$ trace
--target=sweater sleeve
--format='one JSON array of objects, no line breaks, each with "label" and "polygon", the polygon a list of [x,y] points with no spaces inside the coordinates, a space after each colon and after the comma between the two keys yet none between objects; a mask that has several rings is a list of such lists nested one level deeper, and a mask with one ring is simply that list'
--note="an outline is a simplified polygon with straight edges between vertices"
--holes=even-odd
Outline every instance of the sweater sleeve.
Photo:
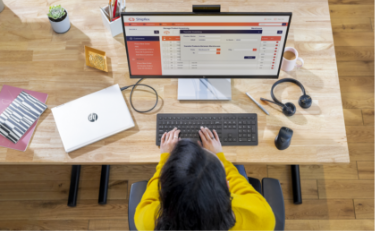
[{"label": "sweater sleeve", "polygon": [[156,171],[152,178],[148,182],[146,190],[141,200],[136,209],[134,219],[137,230],[154,230],[160,203],[159,192],[159,188],[158,188],[160,173],[162,168],[168,159],[169,157],[169,153],[162,153],[161,156],[160,161],[156,168]]},{"label": "sweater sleeve", "polygon": [[273,230],[275,226],[276,221],[272,209],[268,203],[263,196],[254,189],[244,177],[240,174],[235,166],[229,161],[225,157],[223,153],[217,153],[218,158],[222,161],[226,172],[227,180],[229,183],[229,190],[232,196],[232,209],[235,215],[236,221],[235,226],[230,229],[234,230]]}]

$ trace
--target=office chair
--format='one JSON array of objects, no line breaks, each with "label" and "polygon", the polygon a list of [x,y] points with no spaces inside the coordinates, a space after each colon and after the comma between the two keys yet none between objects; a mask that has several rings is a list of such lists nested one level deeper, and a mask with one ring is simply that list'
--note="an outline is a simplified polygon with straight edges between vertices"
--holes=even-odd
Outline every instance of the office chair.
[{"label": "office chair", "polygon": [[[246,175],[245,169],[243,165],[236,165],[237,169],[238,169],[240,174],[247,178],[249,182],[254,188],[256,190],[263,195],[271,207],[273,211],[275,216],[276,222],[275,230],[284,230],[285,224],[285,213],[284,200],[279,180],[271,178],[262,178],[262,186],[259,180],[254,178],[248,177]],[[134,218],[136,208],[140,201],[146,189],[148,181],[142,181],[131,184],[131,187],[129,199],[128,216],[129,230],[137,230],[135,225]]]}]

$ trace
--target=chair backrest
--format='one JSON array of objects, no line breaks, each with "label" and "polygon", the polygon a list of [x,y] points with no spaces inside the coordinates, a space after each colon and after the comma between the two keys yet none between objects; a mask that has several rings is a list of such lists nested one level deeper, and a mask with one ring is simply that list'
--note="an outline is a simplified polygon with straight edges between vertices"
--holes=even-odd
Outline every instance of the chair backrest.
[{"label": "chair backrest", "polygon": [[275,216],[276,222],[275,230],[284,230],[285,226],[285,209],[284,200],[281,187],[279,180],[271,178],[263,178],[262,183],[262,193],[264,197],[267,201],[271,207],[273,211]]},{"label": "chair backrest", "polygon": [[132,184],[131,187],[129,198],[128,212],[128,216],[129,230],[137,230],[136,225],[135,227],[134,217],[136,209],[136,208],[141,200],[142,197],[147,187],[147,185],[148,181],[141,181]]}]

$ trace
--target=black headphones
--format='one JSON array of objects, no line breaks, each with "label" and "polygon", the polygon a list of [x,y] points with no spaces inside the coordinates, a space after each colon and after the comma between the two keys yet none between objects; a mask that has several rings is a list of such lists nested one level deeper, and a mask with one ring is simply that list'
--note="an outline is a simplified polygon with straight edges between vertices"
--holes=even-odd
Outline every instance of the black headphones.
[{"label": "black headphones", "polygon": [[261,100],[270,102],[280,106],[282,109],[283,114],[287,116],[291,116],[295,114],[296,110],[295,104],[288,102],[284,104],[277,100],[273,92],[274,89],[278,84],[286,82],[291,82],[296,84],[301,88],[303,95],[300,97],[298,102],[301,107],[306,109],[310,107],[312,103],[312,100],[310,96],[306,94],[305,90],[303,86],[300,82],[295,79],[289,78],[284,78],[274,83],[271,89],[271,96],[273,100],[273,101],[262,98],[260,98]]}]

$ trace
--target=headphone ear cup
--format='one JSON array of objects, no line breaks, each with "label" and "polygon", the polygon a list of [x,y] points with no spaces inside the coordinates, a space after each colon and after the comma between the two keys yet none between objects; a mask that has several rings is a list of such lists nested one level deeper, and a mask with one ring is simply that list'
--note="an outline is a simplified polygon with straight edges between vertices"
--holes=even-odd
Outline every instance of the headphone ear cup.
[{"label": "headphone ear cup", "polygon": [[298,102],[301,107],[305,109],[309,108],[312,104],[312,98],[308,95],[302,95],[299,99],[299,101]]},{"label": "headphone ear cup", "polygon": [[296,110],[296,108],[294,104],[289,102],[287,103],[285,103],[283,109],[282,107],[283,114],[287,116],[291,116],[295,114]]}]

